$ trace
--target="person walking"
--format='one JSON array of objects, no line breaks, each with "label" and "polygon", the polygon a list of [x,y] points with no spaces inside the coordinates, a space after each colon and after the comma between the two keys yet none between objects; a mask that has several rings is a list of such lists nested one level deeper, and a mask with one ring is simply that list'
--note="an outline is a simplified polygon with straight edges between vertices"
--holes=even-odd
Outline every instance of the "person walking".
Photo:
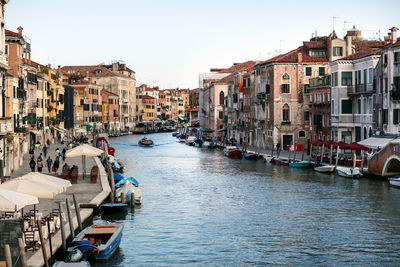
[{"label": "person walking", "polygon": [[58,157],[56,157],[56,158],[53,165],[54,170],[55,174],[56,175],[57,175],[57,171],[58,171],[60,165]]},{"label": "person walking", "polygon": [[63,161],[64,163],[65,161],[65,160],[66,154],[65,156],[66,152],[66,150],[64,147],[61,154]]},{"label": "person walking", "polygon": [[35,171],[36,163],[34,159],[34,156],[32,156],[30,161],[29,164],[30,167],[32,172],[34,172]]},{"label": "person walking", "polygon": [[56,148],[55,153],[56,159],[58,159],[60,155],[60,151],[59,148]]},{"label": "person walking", "polygon": [[37,161],[43,161],[42,154],[41,152],[37,159]]},{"label": "person walking", "polygon": [[53,161],[52,160],[50,157],[51,156],[49,156],[46,162],[48,168],[48,172],[51,173],[51,169]]},{"label": "person walking", "polygon": [[40,174],[42,171],[43,165],[42,160],[39,160],[38,158],[37,163],[37,170]]},{"label": "person walking", "polygon": [[45,159],[47,156],[47,146],[46,143],[43,147],[43,153]]}]

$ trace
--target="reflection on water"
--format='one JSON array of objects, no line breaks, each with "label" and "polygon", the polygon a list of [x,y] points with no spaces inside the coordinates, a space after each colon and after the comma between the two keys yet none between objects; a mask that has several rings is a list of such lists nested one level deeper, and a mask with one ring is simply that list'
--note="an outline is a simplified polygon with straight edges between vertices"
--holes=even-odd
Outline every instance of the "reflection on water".
[{"label": "reflection on water", "polygon": [[253,265],[276,264],[301,265],[377,265],[397,263],[400,249],[400,190],[389,188],[386,182],[366,179],[355,180],[314,172],[309,170],[269,165],[261,161],[251,161],[243,159],[230,159],[223,156],[221,151],[193,148],[177,142],[169,133],[147,135],[157,144],[151,148],[144,148],[137,145],[138,140],[144,136],[130,136],[113,139],[111,144],[116,147],[117,155],[127,166],[126,176],[133,176],[139,180],[144,194],[143,206],[118,217],[108,218],[125,224],[124,235],[119,251],[108,266],[146,265]]}]

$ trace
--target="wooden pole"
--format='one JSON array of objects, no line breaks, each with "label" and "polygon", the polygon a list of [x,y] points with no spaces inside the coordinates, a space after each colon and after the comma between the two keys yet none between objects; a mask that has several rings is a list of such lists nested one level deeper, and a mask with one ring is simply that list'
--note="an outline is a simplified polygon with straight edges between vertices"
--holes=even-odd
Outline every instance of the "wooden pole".
[{"label": "wooden pole", "polygon": [[278,150],[277,148],[277,158],[281,157],[280,156],[280,153],[282,148],[280,146]]},{"label": "wooden pole", "polygon": [[335,167],[336,169],[338,165],[339,155],[339,148],[340,150],[339,146],[337,146],[336,151],[336,156]]},{"label": "wooden pole", "polygon": [[61,202],[59,202],[59,208],[60,214],[59,212],[60,222],[61,233],[62,241],[63,255],[65,256],[66,251],[67,247],[66,242],[66,237],[65,233],[64,222],[62,217]]},{"label": "wooden pole", "polygon": [[46,248],[45,246],[45,242],[43,236],[42,229],[42,225],[40,220],[37,220],[38,230],[39,230],[39,234],[41,245],[42,252],[44,263],[46,267],[49,267],[47,256]]},{"label": "wooden pole", "polygon": [[304,161],[304,156],[305,150],[303,146],[302,151],[302,156],[301,161]]},{"label": "wooden pole", "polygon": [[360,170],[361,168],[361,173],[363,173],[364,163],[365,156],[364,151],[361,156],[361,163]]},{"label": "wooden pole", "polygon": [[22,267],[27,267],[27,262],[25,250],[24,244],[22,238],[18,238],[18,242],[21,258],[21,263]]},{"label": "wooden pole", "polygon": [[131,206],[134,207],[135,205],[135,197],[134,192],[131,192]]},{"label": "wooden pole", "polygon": [[52,245],[51,228],[50,230],[50,219],[51,218],[47,217],[47,226],[49,237],[48,235],[49,239],[49,243],[50,255],[50,259],[52,259],[53,258]]},{"label": "wooden pole", "polygon": [[297,146],[296,144],[293,145],[294,149],[294,153],[293,162],[296,162]]},{"label": "wooden pole", "polygon": [[[274,146],[272,146],[271,158],[272,157],[273,159],[274,151]],[[258,147],[257,147],[258,149],[260,148]]]},{"label": "wooden pole", "polygon": [[110,162],[108,165],[108,171],[110,175],[110,178],[111,190],[114,194],[115,191],[115,183],[113,173],[113,172]]},{"label": "wooden pole", "polygon": [[125,196],[125,195],[122,191],[121,193],[121,203],[126,203]]},{"label": "wooden pole", "polygon": [[5,252],[6,264],[7,267],[13,267],[12,261],[11,252],[9,244],[5,244],[4,248]]},{"label": "wooden pole", "polygon": [[333,146],[331,143],[330,150],[330,165],[332,165],[332,158],[333,154],[332,156],[333,152]]},{"label": "wooden pole", "polygon": [[110,202],[113,203],[114,203],[114,198],[115,200],[114,196],[114,192],[112,190],[110,193]]},{"label": "wooden pole", "polygon": [[69,201],[66,197],[66,204],[68,220],[69,224],[70,232],[72,239],[75,237],[73,224],[72,217],[70,209],[70,206]]},{"label": "wooden pole", "polygon": [[353,158],[353,168],[357,167],[356,166],[356,154],[354,151]]},{"label": "wooden pole", "polygon": [[310,149],[310,161],[312,161],[312,153],[313,145],[311,142]]},{"label": "wooden pole", "polygon": [[77,203],[77,199],[76,198],[75,193],[73,193],[73,199],[75,207],[76,214],[78,223],[79,231],[81,232],[83,229],[81,219],[79,207]]},{"label": "wooden pole", "polygon": [[325,144],[323,144],[321,150],[320,161],[321,166],[323,162],[323,156],[324,152]]}]

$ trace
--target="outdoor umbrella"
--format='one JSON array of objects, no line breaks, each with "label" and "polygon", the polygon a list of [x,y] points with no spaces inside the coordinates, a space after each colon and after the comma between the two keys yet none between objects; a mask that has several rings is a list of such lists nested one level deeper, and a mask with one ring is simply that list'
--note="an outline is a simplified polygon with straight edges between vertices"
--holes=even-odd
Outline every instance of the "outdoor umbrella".
[{"label": "outdoor umbrella", "polygon": [[361,145],[356,142],[352,142],[354,143],[349,144],[349,148],[351,148],[353,150],[365,150],[365,151],[369,150],[369,148],[365,146]]},{"label": "outdoor umbrella", "polygon": [[65,192],[71,185],[70,181],[63,179],[58,178],[53,176],[44,174],[37,172],[32,172],[18,178],[23,179],[31,180],[36,181],[37,181],[54,186],[56,186],[60,188],[61,192]]},{"label": "outdoor umbrella", "polygon": [[61,192],[60,186],[51,185],[40,181],[36,181],[29,179],[22,179],[19,177],[7,182],[0,185],[0,188],[10,190],[21,193],[26,194],[40,198],[54,198],[55,195]]},{"label": "outdoor umbrella", "polygon": [[15,212],[29,205],[34,205],[39,203],[38,198],[34,196],[20,193],[14,191],[1,188],[0,189],[0,211],[7,212]]},{"label": "outdoor umbrella", "polygon": [[100,149],[94,147],[87,144],[84,144],[67,151],[65,155],[67,156],[65,157],[73,157],[82,156],[83,172],[83,178],[85,178],[86,168],[85,161],[85,157],[88,156],[100,156],[104,151]]}]

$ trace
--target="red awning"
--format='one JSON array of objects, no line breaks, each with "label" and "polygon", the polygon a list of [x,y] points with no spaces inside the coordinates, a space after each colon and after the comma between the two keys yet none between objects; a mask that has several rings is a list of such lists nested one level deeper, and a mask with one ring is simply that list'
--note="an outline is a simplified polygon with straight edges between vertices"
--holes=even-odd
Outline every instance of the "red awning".
[{"label": "red awning", "polygon": [[365,151],[369,150],[369,148],[365,146],[359,144],[355,142],[354,142],[350,144],[349,145],[350,149],[355,150],[367,150]]}]

